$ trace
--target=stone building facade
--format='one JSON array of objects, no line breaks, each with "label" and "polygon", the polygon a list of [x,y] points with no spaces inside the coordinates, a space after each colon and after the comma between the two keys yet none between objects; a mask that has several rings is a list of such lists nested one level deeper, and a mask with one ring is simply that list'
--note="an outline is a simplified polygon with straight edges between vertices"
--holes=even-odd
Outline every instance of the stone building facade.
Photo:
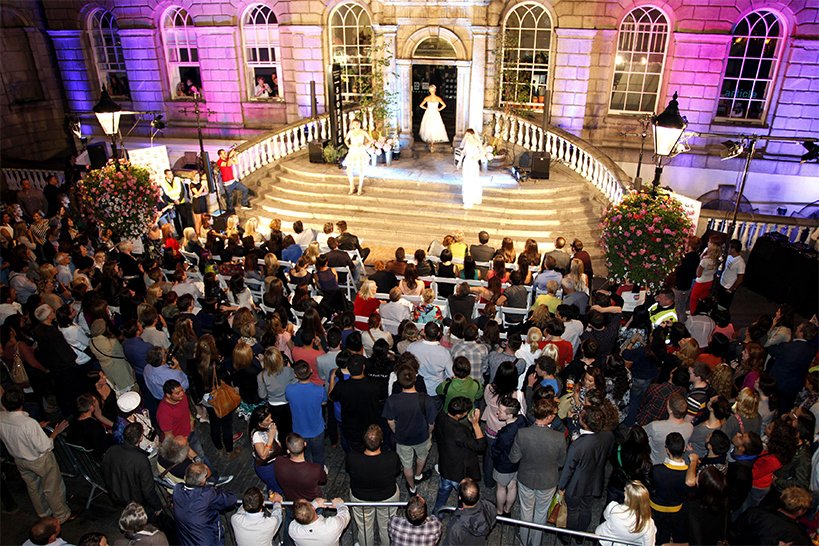
[{"label": "stone building facade", "polygon": [[[310,116],[310,81],[317,82],[319,112],[324,112],[326,68],[333,62],[343,64],[346,99],[355,100],[362,91],[356,79],[368,70],[368,48],[373,45],[387,53],[386,79],[397,100],[393,120],[403,142],[411,141],[419,120],[417,104],[430,82],[439,82],[451,107],[444,120],[457,138],[469,127],[479,129],[484,120],[483,109],[514,103],[516,108],[548,113],[548,122],[585,138],[606,150],[627,169],[633,168],[640,142],[640,117],[663,109],[675,91],[691,131],[733,134],[762,133],[793,137],[819,137],[819,5],[809,0],[671,0],[667,1],[399,0],[51,0],[39,2],[41,16],[27,22],[38,43],[48,37],[56,53],[56,67],[65,89],[65,109],[86,118],[86,130],[94,130],[90,113],[104,83],[126,110],[161,112],[168,122],[167,136],[191,137],[196,134],[191,109],[193,94],[198,93],[207,101],[207,138],[242,138]],[[817,182],[817,164],[799,164],[798,157],[805,152],[799,142],[763,144],[748,191],[760,201],[811,202],[819,196],[801,189],[805,176]],[[672,186],[679,183],[690,196],[716,187],[704,168],[721,169],[726,181],[736,174],[739,159],[719,163],[719,139],[692,138],[692,153],[675,157],[676,177],[668,171]],[[4,20],[25,15],[32,2],[12,0],[3,3]],[[46,100],[40,110],[62,113]]]}]

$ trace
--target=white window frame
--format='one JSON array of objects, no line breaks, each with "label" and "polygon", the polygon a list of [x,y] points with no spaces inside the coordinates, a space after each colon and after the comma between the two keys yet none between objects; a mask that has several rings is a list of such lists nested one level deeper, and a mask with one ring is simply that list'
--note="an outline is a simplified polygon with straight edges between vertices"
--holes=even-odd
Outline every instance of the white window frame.
[{"label": "white window frame", "polygon": [[[269,6],[262,4],[253,4],[246,9],[242,17],[241,31],[248,96],[249,100],[262,102],[280,100],[284,99],[279,31],[276,15]],[[272,70],[276,76],[278,84],[273,90],[277,93],[269,97],[255,97],[256,79],[256,69]],[[260,60],[266,50],[268,60]],[[262,19],[263,23],[256,23]]]},{"label": "white window frame", "polygon": [[[100,86],[106,88],[112,97],[117,97],[130,99],[130,90],[128,86],[127,73],[125,61],[118,33],[118,26],[112,13],[101,8],[93,11],[89,16],[87,22],[87,33]],[[111,74],[120,79],[124,76],[128,93],[123,93],[112,84]]]},{"label": "white window frame", "polygon": [[187,10],[178,6],[174,6],[167,9],[162,18],[162,35],[168,73],[169,87],[172,100],[192,100],[193,96],[177,96],[177,88],[180,83],[180,68],[195,68],[200,78],[198,91],[202,93],[202,86],[196,33],[192,17]]},{"label": "white window frame", "polygon": [[[337,63],[341,66],[342,76],[342,103],[358,102],[367,96],[361,90],[361,84],[372,75],[372,66],[370,56],[370,51],[373,45],[374,37],[371,20],[367,11],[361,6],[353,2],[346,2],[336,6],[330,14],[328,28],[330,56],[331,63]],[[361,40],[363,30],[367,31],[369,38],[368,42]],[[336,33],[340,30],[341,43],[335,43]],[[347,34],[350,29],[355,30],[352,38]],[[357,80],[359,87],[355,89]]]},{"label": "white window frame", "polygon": [[[543,5],[532,2],[523,2],[516,5],[507,14],[502,25],[502,34],[507,41],[510,20],[514,15],[519,23],[528,12],[534,15],[537,10],[541,12],[535,16],[536,24],[532,28],[519,26],[514,27],[518,32],[517,47],[509,48],[507,43],[502,43],[501,54],[501,72],[499,80],[500,84],[498,91],[499,104],[504,106],[507,102],[503,95],[506,83],[504,79],[508,69],[520,73],[528,73],[530,90],[529,95],[530,99],[537,97],[543,97],[543,102],[531,100],[523,102],[508,102],[534,109],[543,109],[551,87],[551,81],[552,73],[551,66],[554,35],[554,25],[551,15]],[[520,36],[524,32],[534,32],[533,48],[522,48]],[[507,66],[507,49],[518,51],[518,59],[514,66]],[[537,47],[540,33],[548,33],[546,48]],[[530,52],[533,61],[522,63],[519,56],[524,52]],[[535,62],[536,56],[545,54],[546,62]],[[536,88],[543,88],[543,95],[535,93]],[[548,27],[542,27],[541,24],[544,20],[548,23]],[[517,81],[526,81],[522,79]]]},{"label": "white window frame", "polygon": [[[785,21],[775,12],[768,9],[757,9],[742,17],[733,28],[732,35],[717,99],[715,119],[724,121],[763,122],[767,119],[768,112],[785,41]],[[769,41],[775,41],[773,56],[764,57],[762,52],[759,57],[748,57],[749,44],[751,39],[763,39],[766,45]],[[736,97],[741,82],[750,82],[751,97]],[[759,60],[754,77],[744,76],[746,64],[750,60]],[[758,117],[749,117],[750,107],[752,102],[761,102],[762,106]],[[766,84],[763,99],[752,100],[755,88],[762,83]],[[740,63],[738,75],[729,77],[727,73],[733,60]],[[730,82],[734,82],[733,96],[723,97],[725,85]],[[743,55],[731,55],[731,49],[744,42]],[[771,61],[767,76],[759,74],[763,61]],[[729,103],[728,115],[720,115],[721,102]],[[731,115],[736,111],[737,105],[745,103],[744,115]],[[754,30],[764,24],[765,30],[764,36],[754,35]],[[737,34],[738,29],[744,22],[747,26],[748,33]],[[777,34],[770,34],[774,28]]]},{"label": "white window frame", "polygon": [[[609,112],[616,114],[643,114],[655,112],[662,86],[662,80],[666,63],[669,39],[669,19],[662,10],[654,6],[647,5],[635,8],[628,13],[620,24],[609,98]],[[629,96],[638,95],[637,109],[628,108]],[[615,94],[623,96],[622,106],[614,104]],[[615,85],[625,79],[625,90],[616,90]],[[661,56],[660,62],[650,62],[652,56]],[[631,89],[632,78],[639,89]],[[648,103],[643,100],[647,96],[653,96]]]}]

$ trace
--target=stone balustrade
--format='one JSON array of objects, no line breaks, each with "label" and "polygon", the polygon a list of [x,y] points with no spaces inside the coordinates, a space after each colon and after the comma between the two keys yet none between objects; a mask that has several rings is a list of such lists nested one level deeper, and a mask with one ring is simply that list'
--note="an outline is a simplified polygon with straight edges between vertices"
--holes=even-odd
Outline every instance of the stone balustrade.
[{"label": "stone balustrade", "polygon": [[[819,227],[819,219],[813,219],[781,216],[740,213],[737,217],[737,222],[730,238],[740,240],[744,249],[750,250],[758,238],[768,233],[775,232],[783,233],[791,242],[806,242],[811,232]],[[697,234],[702,235],[710,229],[726,233],[729,228],[731,213],[726,211],[702,210],[700,216],[697,228]]]}]

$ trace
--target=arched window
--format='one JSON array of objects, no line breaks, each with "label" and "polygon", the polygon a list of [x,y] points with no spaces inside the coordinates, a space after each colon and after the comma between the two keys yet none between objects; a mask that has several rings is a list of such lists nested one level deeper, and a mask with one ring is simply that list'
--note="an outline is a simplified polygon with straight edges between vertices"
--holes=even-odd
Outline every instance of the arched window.
[{"label": "arched window", "polygon": [[610,111],[630,113],[651,113],[655,111],[668,43],[668,20],[659,9],[649,6],[636,8],[628,13],[620,25],[611,94]]},{"label": "arched window", "polygon": [[172,94],[172,98],[179,99],[192,98],[197,94],[202,94],[202,84],[199,66],[199,60],[196,35],[192,19],[186,10],[180,7],[172,7],[166,13],[162,22],[162,30]]},{"label": "arched window", "polygon": [[344,3],[336,7],[330,17],[330,51],[332,62],[341,66],[342,74],[342,102],[354,102],[365,96],[370,94],[370,79],[372,72],[371,56],[372,36],[372,29],[369,14],[360,6],[353,3]]},{"label": "arched window", "polygon": [[782,24],[773,12],[766,10],[760,10],[748,14],[734,27],[733,34],[718,104],[717,117],[759,120],[763,118],[770,95],[777,62],[780,54],[782,38]]},{"label": "arched window", "polygon": [[552,35],[552,21],[546,9],[542,5],[531,3],[523,3],[516,6],[507,16],[503,24],[502,41],[502,61],[500,83],[500,103],[522,104],[543,107],[548,87],[550,54]]},{"label": "arched window", "polygon": [[242,20],[242,37],[245,51],[246,69],[249,93],[252,100],[263,100],[282,96],[281,79],[281,69],[279,49],[279,31],[276,17],[270,7],[263,5],[253,5],[246,11]]},{"label": "arched window", "polygon": [[87,30],[100,84],[108,89],[111,96],[130,98],[130,93],[126,68],[116,21],[111,13],[102,9],[98,9],[91,14],[88,20]]}]

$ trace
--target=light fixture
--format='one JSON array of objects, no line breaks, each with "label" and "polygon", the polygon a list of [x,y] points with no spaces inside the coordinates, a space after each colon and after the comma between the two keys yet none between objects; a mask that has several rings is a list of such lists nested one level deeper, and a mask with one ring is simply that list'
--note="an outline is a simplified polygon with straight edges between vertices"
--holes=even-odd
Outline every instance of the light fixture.
[{"label": "light fixture", "polygon": [[675,91],[672,99],[666,108],[661,114],[654,116],[652,122],[654,129],[654,146],[656,155],[662,157],[668,157],[673,153],[688,124],[687,119],[679,114],[678,95]]},{"label": "light fixture", "polygon": [[819,161],[819,145],[814,141],[805,141],[802,145],[807,151],[800,159],[800,163],[805,163],[811,161]]},{"label": "light fixture", "polygon": [[725,148],[721,153],[721,160],[726,160],[738,157],[742,155],[745,150],[745,146],[742,141],[738,142],[730,140],[727,140],[721,143]]},{"label": "light fixture", "polygon": [[93,110],[104,132],[108,136],[113,136],[117,134],[119,130],[120,117],[123,112],[121,107],[113,101],[104,86],[98,103],[94,106]]},{"label": "light fixture", "polygon": [[160,131],[164,129],[166,125],[162,118],[163,118],[163,114],[154,114],[150,123],[151,128],[156,131]]}]

